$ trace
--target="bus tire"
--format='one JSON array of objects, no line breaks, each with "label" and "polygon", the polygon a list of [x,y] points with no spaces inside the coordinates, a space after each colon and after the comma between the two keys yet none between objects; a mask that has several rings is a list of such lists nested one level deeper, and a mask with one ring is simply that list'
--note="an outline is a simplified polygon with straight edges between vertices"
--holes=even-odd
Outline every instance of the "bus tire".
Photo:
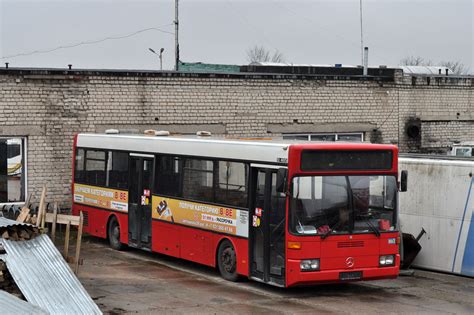
[{"label": "bus tire", "polygon": [[217,260],[218,268],[220,273],[223,278],[229,281],[233,281],[233,282],[237,281],[239,277],[237,273],[237,258],[235,250],[232,244],[229,240],[225,240],[221,242],[218,251],[218,255]]},{"label": "bus tire", "polygon": [[109,222],[108,227],[108,233],[107,233],[110,246],[114,249],[117,250],[121,250],[125,247],[124,246],[120,241],[120,226],[115,216],[112,216]]}]

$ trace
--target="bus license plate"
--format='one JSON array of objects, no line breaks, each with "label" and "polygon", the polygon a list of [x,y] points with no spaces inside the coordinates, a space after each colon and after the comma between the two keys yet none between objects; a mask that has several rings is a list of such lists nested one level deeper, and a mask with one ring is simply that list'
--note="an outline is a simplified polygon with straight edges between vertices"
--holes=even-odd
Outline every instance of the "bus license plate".
[{"label": "bus license plate", "polygon": [[341,272],[340,275],[340,280],[358,280],[362,278],[362,273],[361,271],[358,271],[354,272]]}]

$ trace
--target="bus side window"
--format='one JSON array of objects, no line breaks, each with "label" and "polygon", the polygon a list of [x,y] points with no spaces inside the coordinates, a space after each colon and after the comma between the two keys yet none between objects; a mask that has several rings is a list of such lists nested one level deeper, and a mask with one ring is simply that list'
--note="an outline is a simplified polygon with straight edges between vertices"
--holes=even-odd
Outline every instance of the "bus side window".
[{"label": "bus side window", "polygon": [[181,192],[180,185],[182,173],[182,161],[179,157],[171,156],[158,155],[156,158],[155,176],[154,183],[154,193],[156,194],[177,197],[181,197]]},{"label": "bus side window", "polygon": [[239,162],[217,161],[217,167],[215,170],[218,181],[216,189],[216,202],[231,206],[242,207],[247,207],[247,191],[248,165]]},{"label": "bus side window", "polygon": [[93,150],[86,150],[86,157],[85,168],[86,174],[85,179],[86,183],[91,185],[98,186],[105,186],[106,182],[106,155],[107,155],[105,151]]},{"label": "bus side window", "polygon": [[113,188],[126,189],[128,188],[128,171],[129,167],[128,162],[129,154],[125,152],[109,151],[107,166],[107,187]]},{"label": "bus side window", "polygon": [[77,149],[76,154],[75,160],[74,181],[79,183],[83,183],[85,180],[85,170],[84,166],[85,158],[85,150],[83,149]]},{"label": "bus side window", "polygon": [[183,178],[183,197],[198,201],[209,202],[214,202],[214,191],[213,187],[214,183],[213,172],[214,165],[213,161],[208,160],[190,159],[185,159],[184,163]]}]

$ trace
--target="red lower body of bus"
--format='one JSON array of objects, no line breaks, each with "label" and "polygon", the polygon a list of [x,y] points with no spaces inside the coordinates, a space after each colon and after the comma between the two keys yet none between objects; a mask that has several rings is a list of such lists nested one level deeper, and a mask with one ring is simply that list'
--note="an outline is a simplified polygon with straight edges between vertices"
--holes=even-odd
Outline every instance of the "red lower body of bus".
[{"label": "red lower body of bus", "polygon": [[[398,239],[398,232],[384,233],[378,238],[373,234],[345,235],[334,235],[322,240],[318,237],[309,242],[307,237],[300,237],[290,236],[291,240],[301,239],[301,249],[286,249],[286,287],[301,285],[348,282],[341,280],[341,274],[349,272],[360,272],[361,278],[347,281],[385,279],[396,278],[399,272],[400,258],[398,254],[398,244],[388,244],[388,239]],[[157,220],[152,220],[152,230],[151,251],[188,260],[216,268],[217,252],[220,242],[226,239],[232,243],[235,249],[237,257],[237,273],[249,278],[249,261],[248,239],[211,232]],[[128,213],[115,212],[82,205],[73,204],[73,214],[78,215],[79,211],[83,211],[85,217],[83,231],[93,236],[107,239],[108,222],[115,215],[120,227],[120,241],[124,244],[129,244],[128,233]],[[300,263],[302,259],[321,258],[320,270],[316,271],[305,272],[300,270]],[[391,255],[395,255],[395,265],[379,267],[379,255]],[[349,238],[354,241],[349,244],[364,244],[360,246],[345,247]],[[350,256],[354,261],[354,266],[348,266],[346,261]]]}]

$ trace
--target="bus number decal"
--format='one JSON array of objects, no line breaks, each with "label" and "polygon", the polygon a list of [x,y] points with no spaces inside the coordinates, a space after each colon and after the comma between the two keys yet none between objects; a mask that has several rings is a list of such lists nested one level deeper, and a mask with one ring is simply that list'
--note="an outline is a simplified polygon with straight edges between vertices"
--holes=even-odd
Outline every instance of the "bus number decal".
[{"label": "bus number decal", "polygon": [[234,209],[226,208],[220,208],[220,212],[219,210],[220,215],[228,217],[232,217],[233,215]]}]

